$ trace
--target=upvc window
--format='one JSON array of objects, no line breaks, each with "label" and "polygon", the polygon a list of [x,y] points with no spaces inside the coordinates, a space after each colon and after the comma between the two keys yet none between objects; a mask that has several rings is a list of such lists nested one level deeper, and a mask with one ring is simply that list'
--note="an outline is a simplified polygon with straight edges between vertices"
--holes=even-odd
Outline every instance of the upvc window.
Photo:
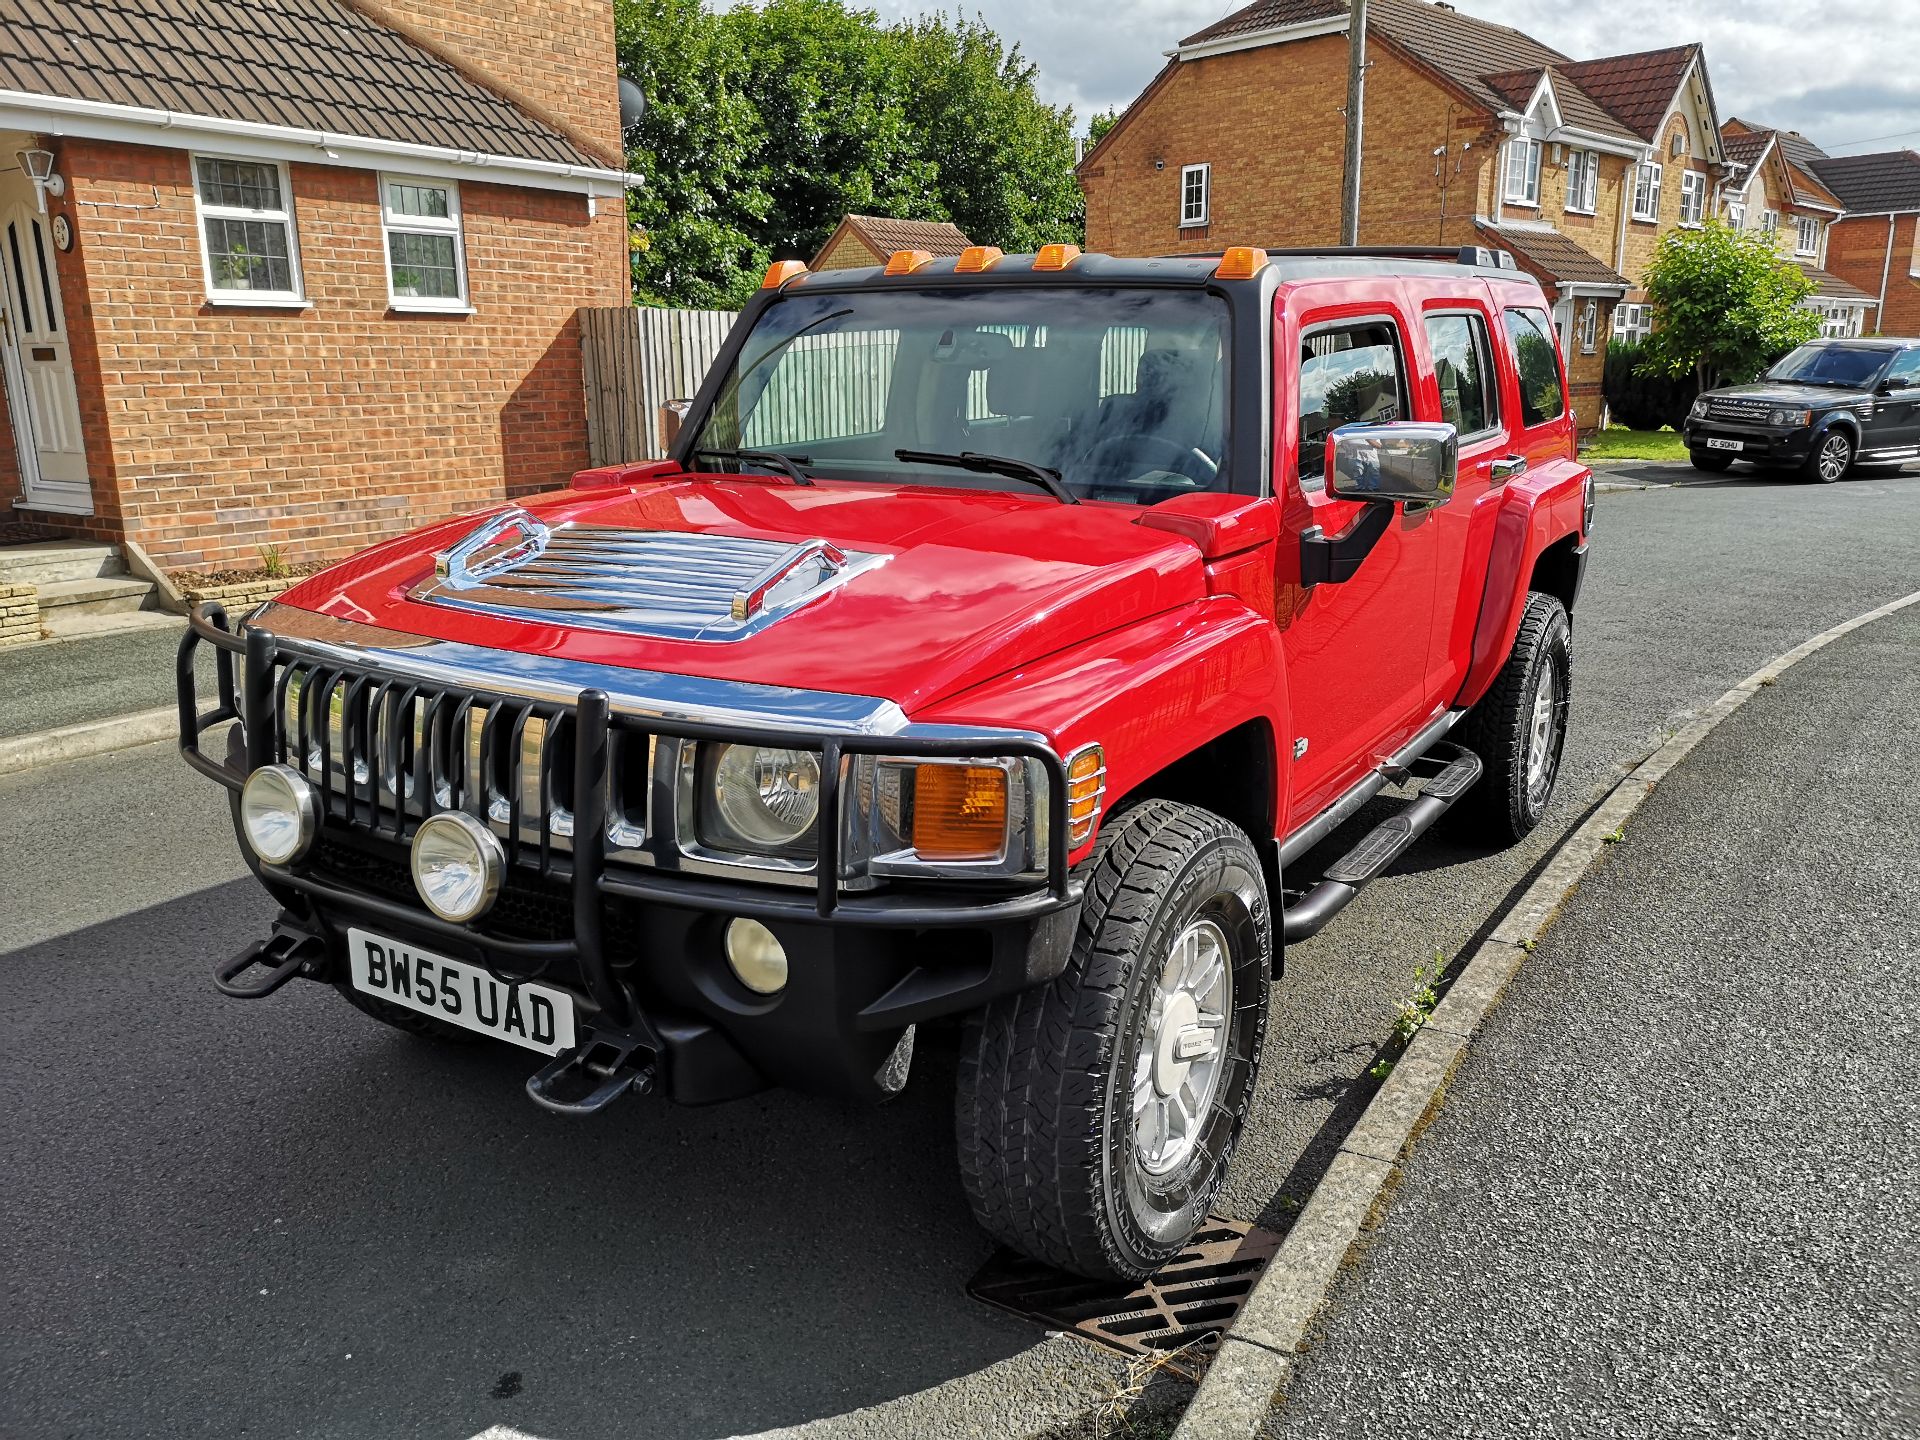
[{"label": "upvc window", "polygon": [[1742,202],[1730,202],[1728,206],[1728,222],[1732,228],[1741,229],[1745,227],[1746,205]]},{"label": "upvc window", "polygon": [[1575,150],[1570,153],[1568,163],[1568,179],[1565,209],[1570,212],[1590,214],[1595,213],[1597,198],[1597,174],[1599,157],[1597,152],[1589,150]]},{"label": "upvc window", "polygon": [[243,304],[304,304],[290,186],[286,167],[278,162],[199,155],[192,156],[204,272],[210,301]]},{"label": "upvc window", "polygon": [[1645,304],[1623,304],[1616,307],[1613,329],[1615,338],[1629,341],[1643,339],[1652,332],[1651,307]]},{"label": "upvc window", "polygon": [[1507,143],[1504,198],[1507,202],[1531,206],[1538,205],[1542,144],[1537,140],[1517,137]]},{"label": "upvc window", "polygon": [[1584,354],[1594,354],[1597,345],[1598,301],[1594,299],[1588,299],[1582,308],[1578,330],[1580,350]]},{"label": "upvc window", "polygon": [[1657,221],[1659,216],[1663,166],[1656,162],[1643,162],[1637,168],[1632,212],[1633,218],[1640,220]]},{"label": "upvc window", "polygon": [[1696,226],[1702,223],[1705,213],[1707,190],[1707,178],[1702,172],[1688,171],[1682,175],[1680,221],[1682,225]]},{"label": "upvc window", "polygon": [[1795,254],[1809,256],[1817,254],[1819,238],[1820,223],[1816,218],[1808,216],[1795,216],[1796,237],[1795,246]]},{"label": "upvc window", "polygon": [[1779,213],[1770,209],[1762,210],[1760,227],[1763,233],[1772,235],[1777,232],[1779,221]]},{"label": "upvc window", "polygon": [[387,174],[380,175],[383,227],[392,308],[399,310],[464,312],[469,309],[458,184],[454,181]]},{"label": "upvc window", "polygon": [[1210,165],[1203,163],[1184,166],[1181,173],[1180,226],[1185,227],[1207,225],[1209,220]]}]

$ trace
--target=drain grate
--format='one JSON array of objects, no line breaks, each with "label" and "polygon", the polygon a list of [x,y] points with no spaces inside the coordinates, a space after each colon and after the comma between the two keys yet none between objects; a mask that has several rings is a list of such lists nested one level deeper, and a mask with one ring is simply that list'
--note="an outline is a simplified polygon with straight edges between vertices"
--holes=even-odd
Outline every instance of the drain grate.
[{"label": "drain grate", "polygon": [[1151,1280],[1132,1289],[1070,1275],[1010,1252],[1000,1251],[968,1282],[968,1294],[989,1305],[1129,1355],[1183,1353],[1167,1362],[1166,1367],[1197,1381],[1222,1333],[1239,1312],[1263,1268],[1280,1244],[1280,1236],[1239,1222],[1211,1216],[1190,1244]]}]

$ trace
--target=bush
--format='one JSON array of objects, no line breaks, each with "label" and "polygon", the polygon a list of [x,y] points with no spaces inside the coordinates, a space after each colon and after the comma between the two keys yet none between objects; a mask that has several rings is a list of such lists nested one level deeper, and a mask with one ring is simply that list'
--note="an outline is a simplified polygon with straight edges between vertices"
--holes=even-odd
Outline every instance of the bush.
[{"label": "bush", "polygon": [[1643,342],[1613,340],[1609,344],[1603,371],[1603,391],[1614,423],[1638,430],[1657,430],[1664,426],[1679,430],[1699,389],[1694,375],[1672,376],[1639,373],[1647,351]]}]

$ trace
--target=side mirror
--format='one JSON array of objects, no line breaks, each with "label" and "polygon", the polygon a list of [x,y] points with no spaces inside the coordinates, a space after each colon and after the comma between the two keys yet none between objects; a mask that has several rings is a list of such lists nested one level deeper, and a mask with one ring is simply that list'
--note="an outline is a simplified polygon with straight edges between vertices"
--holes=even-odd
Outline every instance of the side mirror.
[{"label": "side mirror", "polygon": [[1915,382],[1905,377],[1889,377],[1881,382],[1876,388],[1876,393],[1884,396],[1912,387]]},{"label": "side mirror", "polygon": [[1327,437],[1326,473],[1329,493],[1340,498],[1372,502],[1440,503],[1451,495],[1456,483],[1458,442],[1456,426],[1443,422],[1395,422],[1380,424],[1349,424],[1333,430]]},{"label": "side mirror", "polygon": [[663,454],[672,447],[690,410],[692,401],[688,399],[676,399],[662,403],[658,413],[659,447]]}]

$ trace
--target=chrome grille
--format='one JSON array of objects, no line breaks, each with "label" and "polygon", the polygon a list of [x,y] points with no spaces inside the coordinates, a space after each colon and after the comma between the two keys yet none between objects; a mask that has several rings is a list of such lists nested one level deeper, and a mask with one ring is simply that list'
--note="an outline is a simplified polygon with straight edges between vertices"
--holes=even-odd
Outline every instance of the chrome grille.
[{"label": "chrome grille", "polygon": [[885,561],[885,556],[844,550],[820,538],[796,543],[694,533],[644,530],[570,523],[549,527],[516,508],[494,516],[436,559],[436,575],[412,591],[416,600],[523,619],[562,620],[572,626],[675,638],[730,640],[742,638]]},{"label": "chrome grille", "polygon": [[1708,400],[1708,415],[1713,418],[1735,420],[1764,424],[1773,406],[1767,402],[1727,397],[1713,397]]}]

